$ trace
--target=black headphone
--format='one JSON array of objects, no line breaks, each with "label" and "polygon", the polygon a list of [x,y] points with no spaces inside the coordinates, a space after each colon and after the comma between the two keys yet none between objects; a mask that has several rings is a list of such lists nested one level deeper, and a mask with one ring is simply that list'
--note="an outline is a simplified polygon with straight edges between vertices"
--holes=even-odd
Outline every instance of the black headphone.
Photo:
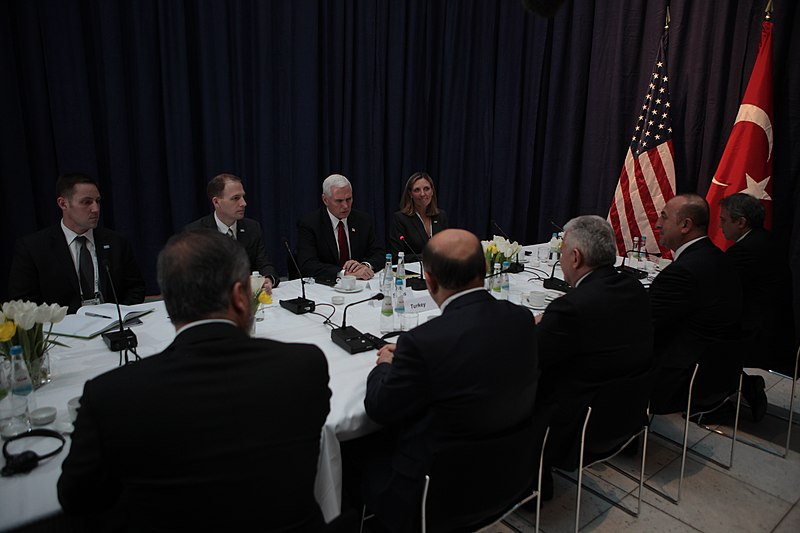
[{"label": "black headphone", "polygon": [[[6,463],[0,474],[5,477],[23,473],[27,473],[31,471],[38,465],[39,461],[51,457],[60,453],[64,446],[66,441],[64,437],[59,433],[53,430],[47,429],[34,429],[9,438],[5,442],[2,450]],[[15,455],[7,451],[8,446],[11,442],[25,438],[38,436],[54,438],[60,441],[59,447],[55,450],[40,456],[35,451],[27,450]]]}]

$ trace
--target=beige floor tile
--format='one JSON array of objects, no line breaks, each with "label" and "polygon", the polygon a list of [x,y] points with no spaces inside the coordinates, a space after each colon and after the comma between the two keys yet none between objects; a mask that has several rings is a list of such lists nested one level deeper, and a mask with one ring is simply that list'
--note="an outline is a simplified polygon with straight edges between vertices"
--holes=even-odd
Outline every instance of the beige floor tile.
[{"label": "beige floor tile", "polygon": [[800,505],[795,505],[787,515],[782,520],[779,524],[773,531],[773,533],[797,533],[800,529]]},{"label": "beige floor tile", "polygon": [[[646,503],[643,503],[639,517],[633,517],[617,508],[613,507],[588,524],[582,531],[589,532],[633,532],[666,533],[695,532],[700,531],[683,522]],[[625,498],[623,503],[635,510],[635,497],[632,495]]]}]

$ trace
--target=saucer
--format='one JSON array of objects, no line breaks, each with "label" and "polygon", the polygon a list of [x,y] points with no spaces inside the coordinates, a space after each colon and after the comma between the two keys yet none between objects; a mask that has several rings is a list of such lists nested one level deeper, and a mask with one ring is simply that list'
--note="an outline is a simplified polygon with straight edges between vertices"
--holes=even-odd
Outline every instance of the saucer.
[{"label": "saucer", "polygon": [[338,292],[348,294],[356,293],[360,292],[364,289],[364,285],[356,283],[356,287],[352,289],[345,289],[338,286],[339,285],[332,287]]}]

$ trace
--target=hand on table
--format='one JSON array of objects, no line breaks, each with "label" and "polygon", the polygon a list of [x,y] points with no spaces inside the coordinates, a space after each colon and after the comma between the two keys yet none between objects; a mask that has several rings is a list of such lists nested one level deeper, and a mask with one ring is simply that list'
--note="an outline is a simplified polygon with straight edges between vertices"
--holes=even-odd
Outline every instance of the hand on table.
[{"label": "hand on table", "polygon": [[367,265],[351,259],[346,262],[343,267],[343,271],[345,275],[354,275],[357,279],[366,280],[372,279],[374,276],[373,270]]},{"label": "hand on table", "polygon": [[387,363],[391,364],[393,359],[395,348],[396,350],[396,344],[386,344],[378,350],[377,356],[376,365],[383,363]]}]

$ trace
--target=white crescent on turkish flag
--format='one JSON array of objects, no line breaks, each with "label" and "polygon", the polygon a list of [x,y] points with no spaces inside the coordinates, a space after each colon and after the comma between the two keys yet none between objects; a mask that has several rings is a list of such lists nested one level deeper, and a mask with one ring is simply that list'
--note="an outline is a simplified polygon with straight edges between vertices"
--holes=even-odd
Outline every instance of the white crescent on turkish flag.
[{"label": "white crescent on turkish flag", "polygon": [[732,243],[726,240],[719,226],[719,203],[722,198],[735,193],[743,192],[758,198],[766,208],[765,227],[771,228],[772,222],[773,123],[772,32],[773,22],[765,21],[762,25],[761,39],[755,64],[727,144],[706,196],[710,209],[709,236],[717,246],[724,250]]}]

